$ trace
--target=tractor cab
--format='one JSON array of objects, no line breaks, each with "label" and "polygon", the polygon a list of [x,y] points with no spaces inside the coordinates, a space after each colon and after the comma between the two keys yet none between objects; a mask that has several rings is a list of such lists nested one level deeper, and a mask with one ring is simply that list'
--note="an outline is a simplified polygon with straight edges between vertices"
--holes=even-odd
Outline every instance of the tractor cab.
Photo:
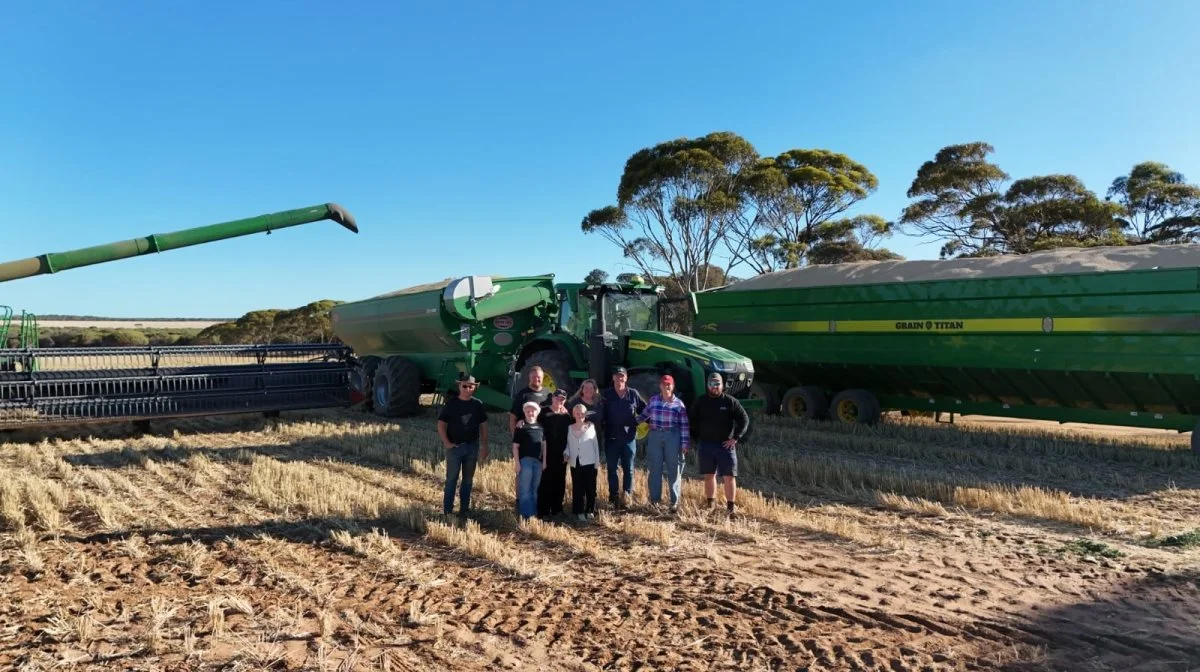
[{"label": "tractor cab", "polygon": [[573,336],[586,347],[589,375],[602,387],[606,386],[612,367],[624,361],[627,337],[631,331],[655,330],[659,328],[660,313],[659,306],[663,290],[662,286],[648,285],[636,278],[632,283],[559,283],[559,327]]}]

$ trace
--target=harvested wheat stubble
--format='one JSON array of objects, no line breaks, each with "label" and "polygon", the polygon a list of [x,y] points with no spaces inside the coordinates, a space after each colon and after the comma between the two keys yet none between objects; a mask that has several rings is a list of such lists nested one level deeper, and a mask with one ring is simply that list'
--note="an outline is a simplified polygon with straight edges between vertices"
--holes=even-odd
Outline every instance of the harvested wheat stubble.
[{"label": "harvested wheat stubble", "polygon": [[[609,510],[601,477],[599,518],[592,522],[518,521],[512,512],[515,490],[500,417],[493,423],[493,458],[478,467],[474,500],[478,515],[466,526],[440,519],[442,460],[431,417],[389,422],[349,412],[290,413],[280,422],[209,419],[177,422],[157,437],[129,438],[109,428],[103,436],[4,445],[0,450],[0,669],[42,669],[70,659],[81,669],[262,669],[277,660],[279,669],[545,670],[982,669],[1154,669],[1154,660],[1200,665],[1198,583],[1183,569],[1200,559],[1200,549],[1183,544],[1111,543],[997,514],[998,503],[972,509],[914,495],[964,477],[964,460],[972,474],[1033,471],[1030,460],[1073,460],[1068,435],[1043,456],[1030,448],[1013,464],[972,454],[960,435],[908,421],[892,428],[902,446],[873,462],[868,453],[887,439],[888,426],[861,436],[767,421],[743,454],[741,518],[726,522],[723,510],[708,511],[691,456],[680,516],[670,517],[645,506],[646,472],[638,469],[634,510]],[[1090,502],[1098,515],[1152,516],[1158,506],[1200,506],[1200,490],[1184,479],[1172,490]],[[920,465],[903,476],[899,495],[865,487],[891,474],[888,461]],[[804,459],[825,461],[831,471],[814,481],[802,472]],[[1069,468],[1052,473],[1082,489],[1095,484]],[[1030,435],[981,442],[980,452],[1001,444],[1039,441]],[[1102,466],[1134,473],[1139,464],[1110,459]]]},{"label": "harvested wheat stubble", "polygon": [[1034,276],[1049,274],[1074,274],[1168,268],[1200,268],[1200,245],[1146,245],[1130,247],[1065,248],[1036,252],[1024,255],[941,260],[874,261],[811,266],[763,274],[722,288],[721,292],[881,283]]}]

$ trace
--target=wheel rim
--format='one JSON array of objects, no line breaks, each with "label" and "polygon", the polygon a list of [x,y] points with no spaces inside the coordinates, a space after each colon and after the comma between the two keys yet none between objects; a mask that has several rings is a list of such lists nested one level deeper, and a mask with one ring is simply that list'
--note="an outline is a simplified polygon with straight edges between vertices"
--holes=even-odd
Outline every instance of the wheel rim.
[{"label": "wheel rim", "polygon": [[788,414],[792,417],[799,417],[805,414],[807,407],[805,400],[799,396],[795,396],[788,401],[787,408]]},{"label": "wheel rim", "polygon": [[852,423],[856,421],[858,417],[858,406],[851,400],[843,400],[838,405],[837,410],[838,418],[847,423]]},{"label": "wheel rim", "polygon": [[543,370],[543,375],[542,386],[552,394],[557,390],[553,376],[550,373]]}]

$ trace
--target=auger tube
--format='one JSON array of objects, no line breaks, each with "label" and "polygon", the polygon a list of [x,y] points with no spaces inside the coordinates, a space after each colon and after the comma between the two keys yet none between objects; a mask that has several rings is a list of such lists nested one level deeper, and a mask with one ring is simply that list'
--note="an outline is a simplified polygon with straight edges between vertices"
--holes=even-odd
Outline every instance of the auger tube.
[{"label": "auger tube", "polygon": [[53,273],[76,268],[253,234],[324,220],[332,220],[354,233],[359,233],[355,218],[340,205],[332,203],[324,204],[267,214],[177,231],[93,246],[65,252],[49,253],[24,259],[0,263],[0,282]]}]

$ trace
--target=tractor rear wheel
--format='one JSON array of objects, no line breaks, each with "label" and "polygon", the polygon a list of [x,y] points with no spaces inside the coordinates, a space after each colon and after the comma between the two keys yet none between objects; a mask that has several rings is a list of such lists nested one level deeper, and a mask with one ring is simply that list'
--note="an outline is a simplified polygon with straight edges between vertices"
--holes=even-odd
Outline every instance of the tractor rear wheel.
[{"label": "tractor rear wheel", "polygon": [[375,370],[373,394],[372,398],[375,414],[387,417],[405,417],[417,414],[420,410],[420,396],[421,380],[419,367],[409,359],[399,356],[389,356]]},{"label": "tractor rear wheel", "polygon": [[877,423],[881,415],[881,407],[874,395],[864,389],[849,389],[839,392],[831,401],[829,410],[832,418],[843,424],[858,424],[873,425]]},{"label": "tractor rear wheel", "polygon": [[781,413],[787,417],[811,420],[819,419],[824,417],[829,407],[823,390],[815,386],[797,386],[789,389],[784,394],[780,403]]},{"label": "tractor rear wheel", "polygon": [[530,370],[535,366],[540,366],[543,372],[543,387],[551,393],[558,389],[564,389],[569,396],[574,391],[570,374],[570,363],[567,357],[555,348],[533,352],[525,361],[518,377],[514,383],[512,392],[514,393],[528,386]]}]

